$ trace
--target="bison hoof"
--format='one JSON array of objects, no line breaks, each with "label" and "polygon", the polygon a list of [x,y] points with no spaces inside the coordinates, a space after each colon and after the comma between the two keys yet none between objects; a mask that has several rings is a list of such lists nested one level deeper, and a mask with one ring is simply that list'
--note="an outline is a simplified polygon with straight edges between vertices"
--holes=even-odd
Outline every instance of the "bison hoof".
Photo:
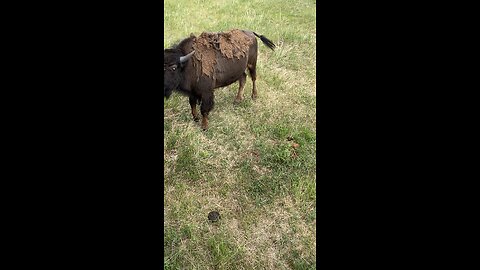
[{"label": "bison hoof", "polygon": [[238,104],[242,102],[242,99],[237,98],[234,100],[234,104]]},{"label": "bison hoof", "polygon": [[202,123],[201,127],[203,131],[207,131],[208,129],[208,124]]},{"label": "bison hoof", "polygon": [[195,122],[199,122],[200,119],[197,117],[193,117],[193,119]]},{"label": "bison hoof", "polygon": [[257,96],[256,95],[252,95],[252,100],[256,100],[257,98]]}]

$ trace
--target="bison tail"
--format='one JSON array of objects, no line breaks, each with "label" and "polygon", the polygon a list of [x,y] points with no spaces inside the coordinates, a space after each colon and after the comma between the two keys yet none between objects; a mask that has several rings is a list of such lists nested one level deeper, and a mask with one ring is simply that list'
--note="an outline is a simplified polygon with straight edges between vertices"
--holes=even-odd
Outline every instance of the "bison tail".
[{"label": "bison tail", "polygon": [[269,39],[262,35],[258,35],[257,33],[253,32],[255,36],[256,36],[261,39],[261,40],[266,46],[272,50],[274,50],[276,47],[276,45],[271,41]]}]

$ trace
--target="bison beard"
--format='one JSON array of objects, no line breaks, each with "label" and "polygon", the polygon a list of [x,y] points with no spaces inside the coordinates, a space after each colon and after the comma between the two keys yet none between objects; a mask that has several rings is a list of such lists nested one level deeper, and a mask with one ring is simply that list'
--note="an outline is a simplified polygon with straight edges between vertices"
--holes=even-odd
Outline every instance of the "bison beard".
[{"label": "bison beard", "polygon": [[196,105],[201,103],[202,127],[205,131],[208,127],[208,115],[214,105],[214,95],[213,90],[217,88],[227,86],[237,81],[239,82],[239,88],[235,102],[240,102],[243,98],[243,91],[246,80],[245,70],[248,69],[253,83],[252,99],[256,99],[257,93],[255,81],[256,77],[257,45],[256,36],[267,46],[274,51],[275,46],[270,40],[253,32],[235,29],[229,32],[217,33],[203,33],[198,37],[192,35],[171,48],[164,50],[164,94],[167,99],[174,89],[188,96],[194,121],[199,121]]}]

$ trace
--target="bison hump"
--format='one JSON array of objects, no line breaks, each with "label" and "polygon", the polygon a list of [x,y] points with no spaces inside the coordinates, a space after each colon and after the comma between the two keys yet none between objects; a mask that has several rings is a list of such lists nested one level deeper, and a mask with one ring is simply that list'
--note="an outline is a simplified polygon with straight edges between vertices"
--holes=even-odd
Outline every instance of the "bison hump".
[{"label": "bison hump", "polygon": [[213,33],[205,32],[200,35],[201,36],[195,38],[193,45],[195,52],[196,65],[201,69],[202,73],[210,77],[214,76],[214,70],[216,63],[216,57],[218,52],[224,57],[230,59],[236,58],[240,59],[247,56],[249,49],[253,42],[253,39],[244,32],[237,29],[226,32]]}]

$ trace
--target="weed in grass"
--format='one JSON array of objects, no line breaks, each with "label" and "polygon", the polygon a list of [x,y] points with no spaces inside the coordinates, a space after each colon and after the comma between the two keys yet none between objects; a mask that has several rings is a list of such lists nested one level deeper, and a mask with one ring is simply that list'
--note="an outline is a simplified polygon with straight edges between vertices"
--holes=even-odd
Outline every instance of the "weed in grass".
[{"label": "weed in grass", "polygon": [[242,256],[242,250],[227,239],[229,238],[222,235],[216,235],[208,239],[207,243],[212,259],[212,263],[216,269],[238,269],[239,260]]}]

